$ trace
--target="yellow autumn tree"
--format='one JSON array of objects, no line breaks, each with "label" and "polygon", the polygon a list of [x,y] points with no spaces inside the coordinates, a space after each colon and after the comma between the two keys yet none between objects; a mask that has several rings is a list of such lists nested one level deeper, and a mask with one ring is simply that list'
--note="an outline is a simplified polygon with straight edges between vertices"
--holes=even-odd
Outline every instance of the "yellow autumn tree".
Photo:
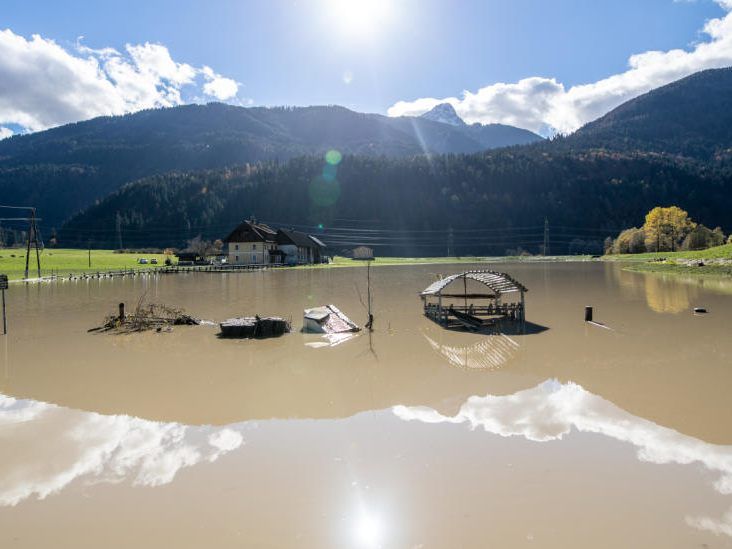
[{"label": "yellow autumn tree", "polygon": [[671,251],[678,250],[681,243],[692,230],[696,227],[696,223],[691,220],[687,212],[676,206],[668,207],[655,207],[645,216],[645,223],[642,228],[645,235],[645,242],[647,251]]}]

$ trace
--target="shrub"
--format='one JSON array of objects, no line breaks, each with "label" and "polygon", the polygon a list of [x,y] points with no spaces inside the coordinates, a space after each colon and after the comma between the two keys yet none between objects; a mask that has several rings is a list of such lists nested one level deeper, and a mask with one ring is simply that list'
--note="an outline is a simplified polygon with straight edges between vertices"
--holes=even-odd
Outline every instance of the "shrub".
[{"label": "shrub", "polygon": [[724,235],[719,227],[712,230],[701,224],[699,224],[687,235],[682,244],[681,249],[684,250],[700,250],[719,245],[724,244]]},{"label": "shrub", "polygon": [[629,254],[642,253],[646,251],[645,240],[646,242],[646,236],[644,230],[634,227],[621,232],[613,244],[613,253],[618,254]]}]

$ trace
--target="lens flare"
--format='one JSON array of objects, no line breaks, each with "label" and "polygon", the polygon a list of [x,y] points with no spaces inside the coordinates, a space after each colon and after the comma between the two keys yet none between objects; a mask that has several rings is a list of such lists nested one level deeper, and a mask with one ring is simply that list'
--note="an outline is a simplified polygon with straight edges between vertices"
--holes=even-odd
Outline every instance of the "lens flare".
[{"label": "lens flare", "polygon": [[328,207],[334,205],[338,200],[340,196],[340,185],[336,178],[329,180],[322,176],[318,176],[311,181],[309,189],[309,195],[312,203],[317,206],[324,207]]},{"label": "lens flare", "polygon": [[342,161],[342,154],[338,150],[332,149],[327,151],[325,155],[325,159],[328,164],[332,166],[336,166]]},{"label": "lens flare", "polygon": [[329,181],[335,181],[337,174],[337,167],[327,163],[323,170],[322,174],[325,179]]}]

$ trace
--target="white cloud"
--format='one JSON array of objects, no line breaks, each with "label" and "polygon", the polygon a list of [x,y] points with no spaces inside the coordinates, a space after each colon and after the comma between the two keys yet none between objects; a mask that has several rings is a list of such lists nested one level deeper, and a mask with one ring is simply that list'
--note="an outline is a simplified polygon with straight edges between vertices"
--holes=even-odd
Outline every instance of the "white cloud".
[{"label": "white cloud", "polygon": [[14,135],[14,132],[9,128],[4,127],[0,126],[0,140],[4,139],[13,135]]},{"label": "white cloud", "polygon": [[90,483],[116,483],[128,479],[133,485],[156,486],[170,483],[181,469],[203,462],[213,462],[223,455],[240,447],[243,443],[242,434],[229,427],[219,428],[191,427],[175,423],[158,423],[124,415],[110,416],[62,408],[54,405],[28,400],[17,400],[0,394],[0,446],[15,449],[0,455],[0,464],[3,474],[0,478],[0,506],[13,506],[32,496],[42,499],[60,491],[77,479],[83,479]]},{"label": "white cloud", "polygon": [[[633,415],[604,399],[571,382],[562,384],[555,380],[549,380],[531,389],[503,396],[470,397],[461,407],[455,416],[446,416],[431,408],[398,406],[392,409],[396,416],[406,421],[420,421],[426,423],[469,424],[473,429],[482,428],[487,432],[504,437],[520,436],[532,441],[542,442],[561,439],[573,431],[599,434],[636,446],[638,460],[650,463],[686,465],[696,463],[719,475],[713,487],[721,495],[732,495],[732,447],[707,443]],[[686,522],[694,527],[732,536],[732,509],[719,520],[708,517],[687,516]]]},{"label": "white cloud", "polygon": [[[182,92],[186,87],[195,88],[201,86],[204,94],[219,100],[228,100],[236,97],[240,83],[214,72],[209,66],[199,68],[173,60],[165,45],[148,43],[125,46],[124,53],[112,48],[93,49],[78,43],[72,52],[49,39],[34,34],[29,40],[7,29],[0,31],[0,124],[16,124],[33,131],[102,115],[116,115],[147,108],[175,106],[184,102]],[[7,137],[7,127],[0,130],[0,138]]]},{"label": "white cloud", "polygon": [[239,83],[232,79],[228,78],[216,73],[209,66],[204,66],[202,70],[205,79],[207,80],[203,87],[204,93],[217,99],[223,101],[234,98],[238,94]]},{"label": "white cloud", "polygon": [[514,83],[497,83],[481,88],[475,92],[464,91],[462,97],[428,98],[398,102],[388,109],[389,116],[415,116],[426,112],[443,101],[453,105],[458,113],[466,122],[501,123],[513,125],[546,134],[555,131],[567,133],[601,116],[626,101],[651,90],[704,69],[732,66],[732,0],[716,0],[721,7],[729,12],[723,16],[707,21],[703,29],[706,39],[688,50],[650,51],[631,56],[626,71],[592,83],[567,88],[554,78],[540,77],[527,78]]}]

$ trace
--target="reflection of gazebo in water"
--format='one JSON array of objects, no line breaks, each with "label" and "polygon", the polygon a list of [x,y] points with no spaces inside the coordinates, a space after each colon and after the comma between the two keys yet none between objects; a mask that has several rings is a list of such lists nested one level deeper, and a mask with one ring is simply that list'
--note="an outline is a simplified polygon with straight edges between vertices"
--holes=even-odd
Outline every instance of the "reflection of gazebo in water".
[{"label": "reflection of gazebo in water", "polygon": [[[529,290],[507,274],[493,271],[477,270],[452,275],[438,280],[421,292],[425,315],[444,326],[461,325],[469,329],[477,330],[485,326],[492,325],[501,320],[525,322],[525,306],[524,293]],[[490,291],[468,291],[469,280],[474,287],[476,281]],[[459,284],[457,292],[451,290],[455,287],[455,283]]]},{"label": "reflection of gazebo in water", "polygon": [[467,369],[500,370],[515,354],[519,348],[519,343],[505,334],[496,331],[495,337],[487,338],[482,338],[478,341],[469,345],[449,345],[436,341],[426,334],[424,335],[431,347],[445,358],[450,365],[460,368]]}]

